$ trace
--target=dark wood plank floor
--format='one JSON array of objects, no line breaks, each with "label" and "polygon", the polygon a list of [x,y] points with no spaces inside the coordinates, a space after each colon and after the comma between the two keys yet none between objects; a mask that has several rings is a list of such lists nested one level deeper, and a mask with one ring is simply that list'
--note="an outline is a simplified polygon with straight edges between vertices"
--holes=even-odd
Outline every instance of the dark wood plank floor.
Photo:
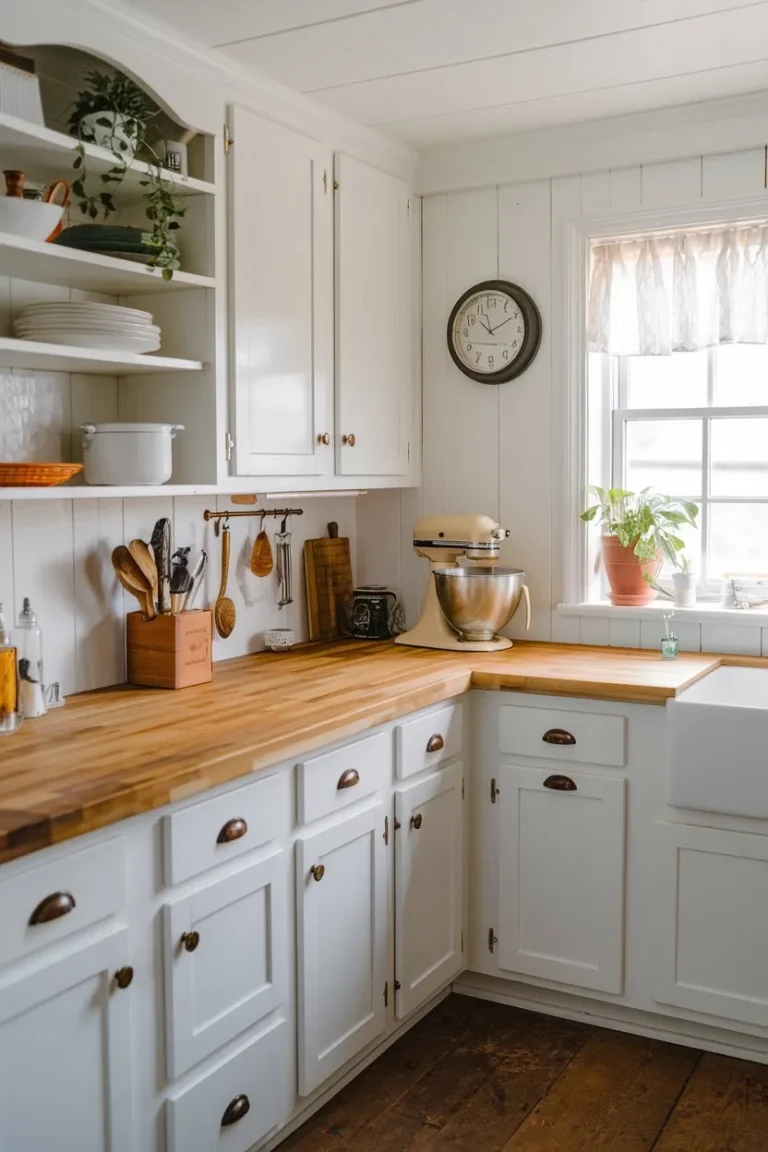
[{"label": "dark wood plank floor", "polygon": [[453,995],[420,1022],[283,1144],[280,1152],[652,1152],[768,1152],[768,1067]]}]

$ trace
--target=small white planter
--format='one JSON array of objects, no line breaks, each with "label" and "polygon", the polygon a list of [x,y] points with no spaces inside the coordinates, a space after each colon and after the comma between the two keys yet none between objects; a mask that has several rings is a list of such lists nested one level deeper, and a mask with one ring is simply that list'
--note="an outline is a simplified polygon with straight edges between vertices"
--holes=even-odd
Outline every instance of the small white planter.
[{"label": "small white planter", "polygon": [[88,424],[80,425],[83,432],[84,478],[89,485],[129,486],[140,485],[162,485],[170,479],[172,474],[172,441],[177,431],[183,430],[183,426],[166,424],[113,423],[100,425]]},{"label": "small white planter", "polygon": [[676,606],[681,607],[691,607],[695,605],[696,601],[697,574],[690,572],[673,572],[674,594],[674,601]]},{"label": "small white planter", "polygon": [[127,161],[132,159],[138,146],[139,140],[137,132],[126,129],[127,119],[119,113],[105,111],[87,114],[80,120],[79,131],[82,139],[123,155]]}]

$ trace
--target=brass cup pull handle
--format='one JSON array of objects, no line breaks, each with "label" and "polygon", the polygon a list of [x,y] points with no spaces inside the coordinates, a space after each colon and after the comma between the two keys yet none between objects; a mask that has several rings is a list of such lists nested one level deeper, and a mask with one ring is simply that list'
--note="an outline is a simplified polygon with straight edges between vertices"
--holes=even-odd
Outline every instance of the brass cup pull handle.
[{"label": "brass cup pull handle", "polygon": [[180,938],[180,945],[188,952],[194,952],[198,947],[200,940],[200,934],[195,930],[185,931]]},{"label": "brass cup pull handle", "polygon": [[70,892],[55,892],[45,897],[36,907],[30,917],[28,922],[30,926],[51,922],[68,914],[76,907],[75,899]]},{"label": "brass cup pull handle", "polygon": [[313,865],[310,870],[312,876],[317,883],[322,880],[325,874],[325,867],[322,863],[317,865]]},{"label": "brass cup pull handle", "polygon": [[239,1094],[228,1105],[224,1112],[221,1122],[222,1127],[233,1125],[243,1118],[250,1110],[250,1102],[246,1094]]},{"label": "brass cup pull handle", "polygon": [[360,779],[358,771],[355,769],[349,769],[342,774],[337,783],[337,790],[341,790],[353,787],[358,784]]},{"label": "brass cup pull handle", "polygon": [[558,774],[554,774],[547,777],[543,782],[543,786],[549,789],[561,791],[577,791],[577,784],[569,776]]},{"label": "brass cup pull handle", "polygon": [[355,447],[356,439],[355,434],[351,433],[349,434],[342,435],[342,444],[346,445],[351,448]]},{"label": "brass cup pull handle", "polygon": [[423,817],[421,813],[419,813],[411,817],[410,823],[412,828],[418,830],[422,827],[423,821]]},{"label": "brass cup pull handle", "polygon": [[233,818],[225,823],[221,829],[217,837],[217,843],[220,844],[230,843],[239,839],[246,835],[248,831],[248,826],[246,820],[242,818]]},{"label": "brass cup pull handle", "polygon": [[573,734],[563,729],[554,728],[546,731],[542,737],[542,741],[550,744],[562,746],[572,746],[576,744],[576,739]]},{"label": "brass cup pull handle", "polygon": [[133,968],[128,965],[117,970],[114,977],[116,985],[120,989],[125,989],[129,987],[133,980],[134,972]]},{"label": "brass cup pull handle", "polygon": [[442,750],[444,747],[444,740],[442,735],[438,733],[431,736],[426,745],[426,751],[429,753],[433,753]]},{"label": "brass cup pull handle", "polygon": [[326,446],[330,444],[330,434],[326,432],[322,434],[318,433],[317,438],[317,442]]}]

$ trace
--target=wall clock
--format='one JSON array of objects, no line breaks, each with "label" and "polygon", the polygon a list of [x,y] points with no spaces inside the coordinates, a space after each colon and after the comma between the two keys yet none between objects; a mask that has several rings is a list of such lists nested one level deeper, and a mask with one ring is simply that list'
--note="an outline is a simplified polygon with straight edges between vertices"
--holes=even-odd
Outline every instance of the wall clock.
[{"label": "wall clock", "polygon": [[535,303],[527,292],[509,281],[490,280],[476,284],[462,295],[452,309],[448,323],[447,336],[450,353],[458,368],[473,380],[489,384],[499,384],[512,380],[528,368],[538,351],[541,339],[541,316]]}]

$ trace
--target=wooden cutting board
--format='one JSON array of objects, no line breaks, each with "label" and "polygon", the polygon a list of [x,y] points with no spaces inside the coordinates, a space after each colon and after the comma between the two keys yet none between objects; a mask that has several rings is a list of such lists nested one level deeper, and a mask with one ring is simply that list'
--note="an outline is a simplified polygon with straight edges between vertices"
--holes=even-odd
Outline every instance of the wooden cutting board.
[{"label": "wooden cutting board", "polygon": [[304,555],[310,640],[336,639],[343,635],[341,626],[344,603],[351,594],[353,586],[349,538],[337,537],[338,527],[334,522],[328,525],[329,537],[305,540]]}]

